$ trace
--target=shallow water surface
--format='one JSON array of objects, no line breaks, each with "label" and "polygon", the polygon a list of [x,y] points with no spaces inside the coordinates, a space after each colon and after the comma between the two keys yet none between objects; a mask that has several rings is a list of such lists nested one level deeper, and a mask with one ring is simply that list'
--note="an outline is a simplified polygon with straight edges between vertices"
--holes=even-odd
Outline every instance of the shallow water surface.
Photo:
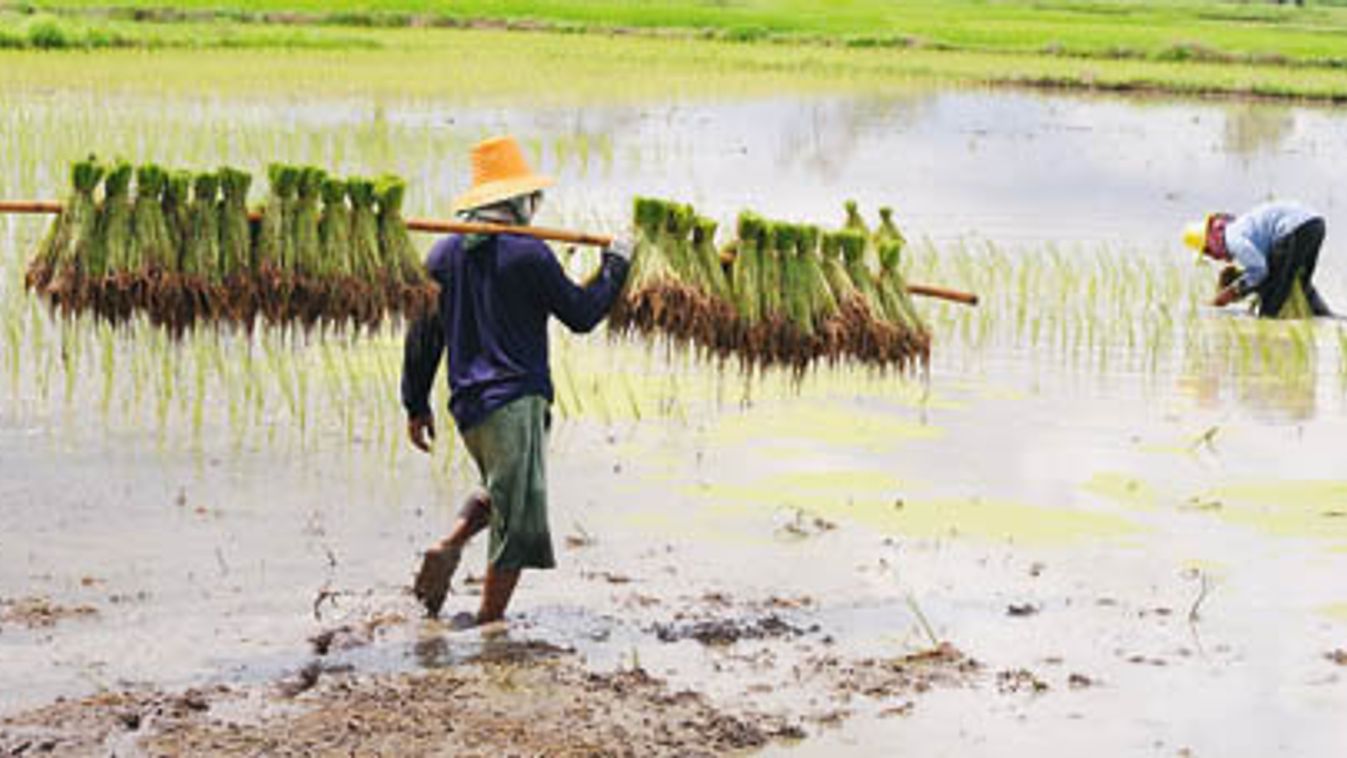
[{"label": "shallow water surface", "polygon": [[[557,341],[558,421],[550,446],[552,516],[562,567],[525,578],[511,635],[576,648],[598,667],[640,665],[724,701],[816,717],[820,707],[850,710],[834,727],[809,722],[802,752],[870,753],[876,746],[961,754],[1064,752],[1333,755],[1347,749],[1344,672],[1324,655],[1347,644],[1347,451],[1342,328],[1327,321],[1300,331],[1145,298],[1172,279],[1176,229],[1210,207],[1238,208],[1269,195],[1295,195],[1325,210],[1331,230],[1320,277],[1327,298],[1347,304],[1342,250],[1332,229],[1347,228],[1335,168],[1347,159],[1347,125],[1338,111],[1277,105],[1090,98],[970,91],[925,91],[860,97],[443,112],[432,104],[124,99],[106,103],[41,95],[0,95],[0,196],[58,195],[66,162],[86,151],[191,166],[303,159],[348,172],[399,171],[414,180],[413,214],[443,208],[464,180],[466,147],[483,134],[509,127],[562,183],[549,202],[547,223],[619,228],[634,192],[685,198],[727,222],[744,205],[784,218],[838,221],[842,199],[895,206],[909,236],[933,240],[926,255],[977,261],[963,243],[992,241],[1032,264],[1055,267],[1081,244],[1128,256],[1124,270],[1081,268],[1088,282],[1122,282],[1081,305],[1077,279],[1029,292],[1026,316],[1011,284],[989,291],[980,311],[922,302],[935,328],[935,360],[926,381],[824,369],[793,388],[778,377],[747,385],[737,373],[601,337]],[[0,601],[36,597],[97,612],[42,628],[0,623],[0,713],[71,695],[144,683],[176,688],[206,681],[271,682],[304,664],[312,633],[373,614],[395,619],[372,645],[345,654],[364,670],[450,665],[480,648],[479,639],[419,619],[404,589],[421,548],[443,532],[472,478],[448,429],[434,459],[409,451],[396,402],[396,334],[350,345],[274,338],[149,345],[145,330],[117,334],[52,322],[19,293],[15,273],[42,227],[35,219],[0,219],[0,313],[7,325],[0,395]],[[932,633],[984,663],[978,683],[918,697],[908,716],[882,715],[891,702],[826,702],[831,694],[784,676],[811,655],[896,656],[927,646]],[[771,609],[806,632],[798,638],[741,641],[726,649],[659,640],[658,626],[710,615],[753,622]],[[1025,668],[1046,684],[1047,692],[1001,691],[997,675]],[[1135,326],[1096,315],[1130,312],[1110,297],[1137,298]],[[470,584],[449,611],[474,605]],[[480,575],[481,544],[464,561]]]}]

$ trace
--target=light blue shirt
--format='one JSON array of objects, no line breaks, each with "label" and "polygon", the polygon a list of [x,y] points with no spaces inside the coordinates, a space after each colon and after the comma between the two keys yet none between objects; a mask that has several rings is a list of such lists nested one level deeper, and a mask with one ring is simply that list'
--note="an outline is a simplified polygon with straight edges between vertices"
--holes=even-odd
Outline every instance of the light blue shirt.
[{"label": "light blue shirt", "polygon": [[1225,228],[1225,241],[1227,250],[1244,271],[1240,281],[1245,292],[1255,289],[1268,275],[1268,257],[1277,241],[1292,233],[1305,222],[1320,217],[1317,213],[1295,202],[1269,202],[1257,206],[1233,219]]}]

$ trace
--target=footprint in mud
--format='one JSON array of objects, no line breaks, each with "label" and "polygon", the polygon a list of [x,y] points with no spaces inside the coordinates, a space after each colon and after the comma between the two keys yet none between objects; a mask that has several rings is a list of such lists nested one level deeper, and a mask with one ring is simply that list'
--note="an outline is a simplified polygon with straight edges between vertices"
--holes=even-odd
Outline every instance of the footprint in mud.
[{"label": "footprint in mud", "polygon": [[774,613],[754,620],[713,619],[688,622],[656,623],[649,630],[662,642],[668,643],[691,639],[708,646],[727,646],[744,639],[758,640],[788,637],[795,638],[820,631],[819,625],[815,624],[807,628],[798,627],[784,620]]}]

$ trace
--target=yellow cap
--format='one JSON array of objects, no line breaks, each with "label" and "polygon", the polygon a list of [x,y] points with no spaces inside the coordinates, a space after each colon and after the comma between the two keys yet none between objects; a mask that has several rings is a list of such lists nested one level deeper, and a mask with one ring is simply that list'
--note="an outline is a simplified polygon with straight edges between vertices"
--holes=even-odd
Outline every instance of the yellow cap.
[{"label": "yellow cap", "polygon": [[1203,251],[1206,241],[1207,219],[1202,219],[1204,220],[1191,222],[1184,227],[1182,239],[1185,245],[1190,248],[1196,250],[1199,254]]}]

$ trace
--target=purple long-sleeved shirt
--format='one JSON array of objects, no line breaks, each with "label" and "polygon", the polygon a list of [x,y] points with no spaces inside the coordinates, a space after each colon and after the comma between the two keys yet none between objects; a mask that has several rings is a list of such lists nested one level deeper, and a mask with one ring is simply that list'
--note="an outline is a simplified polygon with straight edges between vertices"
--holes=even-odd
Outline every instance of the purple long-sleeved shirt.
[{"label": "purple long-sleeved shirt", "polygon": [[603,319],[617,298],[629,268],[626,260],[605,251],[600,271],[587,285],[578,285],[568,277],[550,249],[538,239],[508,234],[471,238],[453,236],[440,239],[427,256],[427,267],[440,287],[439,312],[412,324],[406,339],[402,383],[402,401],[410,417],[428,415],[430,392],[442,353],[448,356],[449,408],[460,430],[470,429],[506,403],[529,394],[553,400],[548,354],[548,317],[555,316],[574,332],[589,332]]}]

